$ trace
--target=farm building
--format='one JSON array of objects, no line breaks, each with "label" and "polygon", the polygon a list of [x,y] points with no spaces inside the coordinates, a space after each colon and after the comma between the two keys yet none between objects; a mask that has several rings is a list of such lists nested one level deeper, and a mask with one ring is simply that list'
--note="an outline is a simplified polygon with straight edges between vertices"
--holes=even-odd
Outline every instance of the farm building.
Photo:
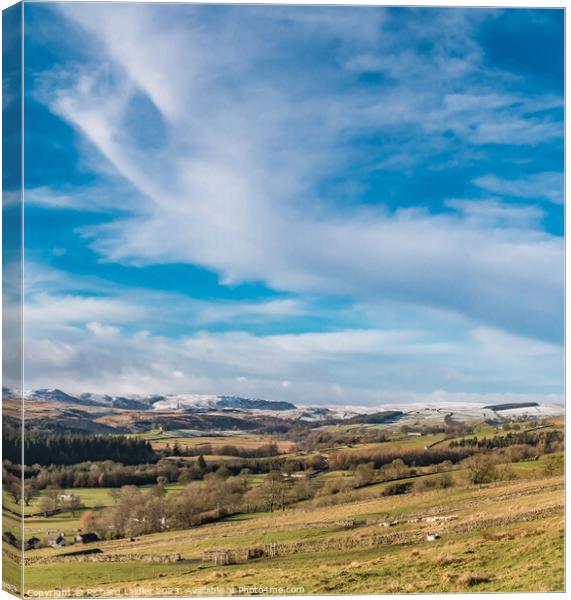
[{"label": "farm building", "polygon": [[7,531],[2,535],[2,539],[9,544],[18,547],[18,543],[17,539],[15,535],[8,531]]},{"label": "farm building", "polygon": [[73,501],[77,498],[78,498],[75,494],[71,493],[62,493],[64,494],[59,494],[56,499],[60,502],[69,502]]},{"label": "farm building", "polygon": [[35,537],[32,537],[26,541],[26,550],[29,550],[38,548],[41,544],[41,540],[38,538],[34,536]]},{"label": "farm building", "polygon": [[52,547],[63,547],[67,545],[67,542],[63,533],[56,533],[54,534],[48,534],[45,539],[45,545]]},{"label": "farm building", "polygon": [[85,544],[100,541],[100,537],[95,533],[86,533],[84,534],[80,534],[75,537],[75,542],[79,544]]}]

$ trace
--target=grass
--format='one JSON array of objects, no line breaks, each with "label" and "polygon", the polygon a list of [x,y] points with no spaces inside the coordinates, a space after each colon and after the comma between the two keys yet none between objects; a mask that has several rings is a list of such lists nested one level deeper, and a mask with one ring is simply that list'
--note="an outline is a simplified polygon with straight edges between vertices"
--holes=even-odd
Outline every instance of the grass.
[{"label": "grass", "polygon": [[175,443],[182,447],[191,447],[209,445],[214,448],[229,445],[248,450],[256,449],[267,444],[272,443],[276,444],[280,452],[288,452],[294,444],[290,441],[281,439],[268,435],[264,435],[250,434],[242,432],[231,432],[221,435],[206,435],[202,432],[193,430],[174,430],[168,431],[152,430],[141,434],[137,434],[137,437],[150,441],[155,448],[162,449],[168,444],[172,447]]},{"label": "grass", "polygon": [[[518,520],[490,527],[487,520],[522,515],[531,511],[563,505],[563,474],[546,475],[545,465],[554,455],[510,465],[514,479],[477,487],[468,485],[461,467],[452,473],[456,485],[450,489],[421,490],[417,483],[441,476],[437,473],[425,473],[419,478],[399,480],[413,483],[412,494],[385,497],[381,494],[389,482],[369,485],[329,499],[301,502],[286,511],[262,512],[234,516],[184,531],[172,531],[142,536],[133,541],[113,540],[95,544],[106,555],[123,555],[123,562],[53,562],[26,567],[25,589],[32,592],[53,590],[100,590],[85,595],[162,596],[253,594],[252,586],[267,586],[311,594],[556,591],[563,589],[563,515],[551,513],[534,521]],[[164,433],[157,430],[146,435],[153,444],[230,444],[250,448],[269,442],[269,437],[246,434],[202,437],[183,431]],[[295,553],[240,562],[236,565],[220,566],[200,562],[204,551],[216,549],[242,550],[273,542],[297,549]],[[425,447],[435,442],[448,443],[441,434],[418,437],[392,433],[390,442],[354,445],[324,451],[358,451],[383,448],[400,449]],[[47,531],[74,532],[81,516],[67,513],[54,516],[25,518],[26,535],[43,537]],[[108,489],[75,489],[87,510],[113,503]],[[180,552],[184,561],[168,564],[137,562],[137,555],[168,555]],[[459,515],[451,524],[407,523],[408,519],[436,515]],[[310,481],[317,486],[333,478],[348,478],[349,471],[324,472]],[[71,550],[44,548],[27,553],[28,557],[49,558]],[[401,522],[391,530],[380,527],[379,522],[396,519]],[[439,531],[443,538],[434,542],[426,541],[426,532]],[[494,435],[487,425],[478,426],[475,436]],[[185,484],[168,484],[167,494],[179,493]],[[342,523],[354,519],[364,525],[350,529]],[[253,487],[263,482],[264,475],[255,475],[250,480]],[[386,538],[388,534],[405,536],[397,543]],[[35,512],[39,501],[37,497],[26,512]],[[8,564],[7,577],[17,575]],[[354,547],[343,547],[351,540]]]},{"label": "grass", "polygon": [[[82,513],[87,510],[113,505],[113,500],[111,494],[111,488],[73,488],[68,491],[79,496],[84,507],[73,515],[69,512],[61,513],[48,517],[38,516],[24,518],[26,539],[35,536],[41,539],[49,532],[62,532],[69,536],[75,534],[79,527],[79,521]],[[167,495],[178,493],[184,489],[185,485],[179,482],[165,485]],[[40,493],[27,508],[26,514],[32,514],[39,511]],[[143,491],[151,486],[140,486]]]},{"label": "grass", "polygon": [[[78,511],[75,515],[64,513],[49,517],[38,516],[25,518],[25,539],[35,536],[41,539],[49,532],[63,532],[69,536],[73,536],[79,528],[79,521],[82,511]],[[80,496],[86,510],[98,507],[111,505],[113,501],[108,488],[78,488],[70,491]],[[545,462],[550,457],[544,456],[537,461],[529,461],[517,463],[511,465],[514,476],[521,478],[542,477]],[[390,482],[373,484],[352,491],[352,496],[365,501],[379,497],[384,489]],[[411,503],[407,506],[396,505],[387,511],[388,514],[397,515],[416,510],[415,505]],[[325,473],[312,482],[315,483],[336,477],[344,478],[348,476],[350,472],[334,471]],[[229,517],[226,521],[250,521],[255,520],[267,513],[254,513]],[[418,478],[397,480],[397,482],[412,482],[416,485],[419,481],[439,477],[439,474],[430,473]],[[166,486],[167,494],[178,493],[184,489],[185,483],[173,483]],[[27,508],[27,514],[37,512],[40,496],[37,496]],[[250,481],[252,486],[260,485],[264,479],[265,475],[253,475]],[[456,498],[460,492],[456,489],[448,490],[448,498]],[[463,470],[457,470],[452,475],[458,480],[463,477]],[[12,523],[13,518],[9,514],[4,517],[6,522]],[[5,497],[5,501],[10,507],[9,498]],[[302,503],[302,507],[310,504]],[[14,521],[13,525],[18,526]]]},{"label": "grass", "polygon": [[96,587],[112,583],[132,584],[134,582],[156,578],[160,576],[174,577],[187,574],[193,570],[187,564],[151,564],[130,562],[128,563],[65,563],[42,565],[26,571],[25,580],[25,589],[60,589],[80,587]]},{"label": "grass", "polygon": [[[70,587],[124,588],[124,595],[135,595],[137,585],[148,595],[164,595],[163,588],[183,590],[179,595],[192,595],[192,590],[202,589],[203,595],[231,593],[249,586],[303,587],[305,593],[321,594],[446,592],[481,591],[554,591],[563,588],[563,516],[558,514],[530,522],[519,521],[490,530],[477,524],[484,519],[502,517],[563,504],[562,476],[543,478],[539,461],[525,470],[526,478],[478,487],[464,485],[446,490],[435,490],[392,497],[363,495],[355,501],[338,505],[319,507],[307,503],[294,510],[236,516],[185,531],[176,531],[142,536],[134,542],[119,540],[97,544],[107,554],[165,554],[180,552],[187,562],[164,565],[129,562],[114,563],[57,563],[28,566],[25,586],[29,591]],[[373,522],[387,516],[429,515],[437,514],[458,514],[458,524],[470,524],[469,532],[447,533],[442,525],[442,540],[427,543],[422,536],[416,542],[403,544],[388,543],[350,549],[319,549],[321,543],[388,533]],[[291,544],[319,544],[310,551],[254,560],[222,567],[199,563],[204,550],[224,548],[238,550],[268,542]],[[437,527],[432,524],[400,524],[393,531],[425,532]],[[339,520],[350,519],[370,519],[366,526],[347,530],[338,525]],[[66,552],[44,548],[29,555],[46,556]]]}]

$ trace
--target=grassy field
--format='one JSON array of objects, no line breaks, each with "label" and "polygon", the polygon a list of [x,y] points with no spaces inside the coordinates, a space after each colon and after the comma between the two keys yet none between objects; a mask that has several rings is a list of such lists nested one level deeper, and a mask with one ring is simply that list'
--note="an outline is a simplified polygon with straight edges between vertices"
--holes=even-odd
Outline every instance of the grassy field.
[{"label": "grassy field", "polygon": [[[514,465],[517,479],[477,487],[461,484],[454,488],[387,497],[381,495],[383,484],[361,488],[351,501],[329,506],[315,506],[311,501],[283,511],[235,516],[218,522],[186,530],[142,536],[134,541],[119,540],[97,543],[104,556],[122,557],[123,562],[53,562],[55,557],[70,550],[41,549],[27,554],[52,561],[32,565],[26,569],[25,589],[31,591],[72,588],[77,595],[87,588],[97,588],[101,594],[116,588],[126,595],[210,595],[236,593],[271,593],[273,588],[315,594],[463,591],[550,591],[563,589],[563,477],[544,477],[542,460]],[[278,556],[251,560],[239,559],[236,565],[218,566],[200,561],[204,551],[218,549],[239,551],[272,543],[279,544]],[[141,563],[140,556],[149,554],[166,556],[180,552],[182,560],[171,564]],[[403,521],[434,515],[456,515],[457,519],[444,523],[407,523]],[[441,534],[441,539],[430,543],[425,534],[435,531]],[[396,519],[402,522],[391,528],[381,527],[381,522]],[[362,522],[362,526],[348,529],[344,522],[351,519]]]},{"label": "grassy field", "polygon": [[[24,518],[26,540],[35,535],[42,540],[48,532],[62,532],[68,535],[74,534],[79,527],[79,520],[83,511],[109,506],[113,504],[110,488],[75,488],[68,491],[80,497],[83,507],[74,514],[66,512],[47,517],[35,514],[39,512],[39,505],[41,497],[41,493],[32,500],[29,506],[25,507],[25,515],[35,515]],[[184,484],[174,483],[165,485],[166,494],[178,493],[184,488]],[[17,512],[18,507],[11,498],[5,495],[5,506]],[[11,515],[4,513],[4,520],[9,519]],[[145,485],[140,488],[145,490]]]},{"label": "grassy field", "polygon": [[[319,492],[314,499],[298,501],[285,510],[232,515],[209,524],[126,539],[101,541],[84,548],[99,550],[96,556],[62,557],[85,547],[45,548],[28,551],[24,588],[29,596],[57,592],[64,596],[184,596],[201,595],[318,594],[525,591],[554,591],[563,589],[563,527],[564,483],[560,465],[562,452],[511,464],[502,473],[502,480],[479,486],[469,484],[465,462],[451,467],[452,488],[429,489],[430,483],[442,476],[432,466],[416,468],[417,477],[379,483],[379,471],[370,484],[354,487],[354,471],[323,470],[311,471],[310,487]],[[83,507],[74,514],[67,512],[48,517],[38,516],[41,494],[25,508],[25,540],[35,535],[42,540],[48,532],[64,532],[69,540],[75,536],[83,511],[113,506],[112,490],[105,488],[80,488],[68,490],[80,497]],[[277,446],[290,457],[386,450],[404,451],[451,443],[443,434],[410,436],[393,429],[387,442],[361,443],[293,453],[291,441]],[[165,433],[154,429],[143,436],[156,447],[211,444],[214,448],[229,444],[251,450],[269,442],[270,436],[246,434],[198,435],[188,429]],[[203,560],[204,552],[220,550],[236,552],[236,564],[221,566]],[[389,485],[412,482],[412,492],[400,495],[384,496]],[[508,434],[504,430],[480,423],[474,433],[479,437]],[[329,495],[318,494],[336,481],[348,483],[344,491]],[[8,581],[17,581],[18,573],[15,563],[5,559]],[[258,474],[248,480],[252,489],[265,483],[267,475]],[[178,494],[186,484],[167,484],[166,495]],[[4,507],[17,512],[19,506],[4,493]],[[16,519],[6,511],[3,522],[13,528],[19,526]],[[205,456],[208,465],[224,463],[224,456]],[[430,522],[424,519],[436,516],[454,516],[450,521]],[[428,541],[428,533],[439,533],[440,539]],[[247,551],[257,551],[256,558],[248,558]],[[208,478],[193,486],[208,485]],[[554,427],[563,428],[563,422],[554,422]],[[519,429],[524,431],[529,424],[521,423]],[[394,527],[382,525],[396,520]]]},{"label": "grassy field", "polygon": [[181,447],[189,447],[209,445],[215,449],[224,446],[230,445],[242,449],[249,450],[253,450],[271,443],[276,444],[279,452],[288,452],[294,444],[290,441],[281,439],[275,439],[271,436],[263,435],[250,434],[238,431],[219,435],[205,435],[204,432],[189,430],[174,430],[170,431],[152,430],[143,434],[139,434],[136,436],[151,442],[154,448],[159,449],[163,449],[168,445],[173,446],[177,444]]}]

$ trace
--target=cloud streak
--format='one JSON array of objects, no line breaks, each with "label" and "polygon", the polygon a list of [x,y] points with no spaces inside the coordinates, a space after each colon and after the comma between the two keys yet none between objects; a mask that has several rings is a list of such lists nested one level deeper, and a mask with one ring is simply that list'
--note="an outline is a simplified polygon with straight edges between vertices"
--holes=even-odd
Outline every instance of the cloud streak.
[{"label": "cloud streak", "polygon": [[564,199],[564,183],[563,174],[558,172],[545,172],[531,175],[517,179],[510,180],[492,175],[486,175],[475,179],[474,183],[478,186],[488,191],[501,195],[505,195],[520,198],[528,198],[538,200],[545,200],[557,204],[562,204]]},{"label": "cloud streak", "polygon": [[[29,358],[32,379],[73,384],[75,372],[93,389],[255,393],[294,400],[300,395],[317,402],[362,395],[370,403],[393,392],[401,395],[467,388],[483,394],[495,389],[559,393],[563,310],[563,239],[543,227],[550,210],[561,200],[561,177],[552,169],[512,178],[493,168],[493,149],[537,152],[562,140],[561,97],[553,92],[530,93],[519,76],[491,65],[479,40],[479,30],[498,13],[481,10],[390,10],[337,8],[63,5],[55,13],[84,40],[81,58],[35,74],[34,98],[79,133],[88,163],[98,169],[96,182],[74,190],[40,185],[29,192],[29,203],[41,209],[101,212],[102,219],[74,231],[105,262],[139,270],[152,265],[191,264],[215,273],[223,286],[258,285],[272,296],[228,302],[117,286],[96,295],[92,284],[82,294],[60,281],[43,293],[30,286],[29,335],[38,340]],[[437,203],[427,200],[429,189],[396,198],[380,184],[372,190],[363,181],[396,173],[404,179],[424,162],[470,172],[466,194],[443,195]],[[394,322],[374,316],[374,311],[398,305]],[[441,311],[440,330],[428,324],[430,311]],[[415,314],[415,327],[402,325],[408,314]]]},{"label": "cloud streak", "polygon": [[[306,403],[347,402],[366,404],[431,394],[440,387],[459,394],[467,384],[476,392],[486,394],[506,385],[516,393],[542,393],[546,390],[559,397],[559,375],[562,358],[558,346],[506,334],[491,328],[473,328],[462,332],[453,339],[436,324],[433,328],[382,328],[342,329],[319,333],[257,335],[236,329],[220,332],[197,330],[194,334],[168,338],[132,326],[132,317],[108,300],[110,321],[79,322],[74,312],[79,302],[77,298],[61,298],[58,307],[53,303],[36,304],[35,316],[30,322],[34,338],[26,345],[27,383],[29,387],[53,386],[76,392],[87,390],[110,393],[224,393],[258,395]],[[92,319],[103,316],[104,304],[100,303],[84,316]]]},{"label": "cloud streak", "polygon": [[[349,159],[338,147],[366,131],[390,131],[394,123],[416,126],[435,136],[450,132],[474,144],[534,144],[561,134],[560,123],[524,115],[561,105],[557,97],[527,98],[480,89],[470,76],[488,77],[474,44],[463,51],[462,65],[446,53],[460,48],[459,40],[445,41],[425,57],[414,52],[404,60],[423,63],[435,56],[451,81],[462,80],[468,88],[464,93],[415,93],[404,68],[404,82],[383,93],[338,93],[345,72],[324,76],[318,102],[313,88],[302,98],[292,65],[287,62],[281,44],[272,44],[262,25],[283,38],[289,33],[264,11],[246,11],[237,25],[225,12],[215,31],[207,26],[199,9],[179,25],[152,8],[114,7],[114,19],[108,19],[107,8],[63,7],[63,13],[92,34],[97,48],[104,51],[105,59],[76,74],[70,87],[57,78],[58,92],[48,101],[53,111],[77,127],[116,170],[141,192],[141,205],[135,216],[82,230],[94,249],[110,261],[139,265],[184,261],[219,272],[222,281],[231,284],[259,280],[273,289],[292,293],[371,298],[398,298],[407,302],[444,306],[496,327],[552,340],[561,339],[563,240],[541,231],[530,217],[533,209],[495,204],[496,217],[501,214],[502,226],[487,219],[474,219],[492,205],[460,207],[460,214],[434,215],[423,209],[385,211],[380,197],[377,208],[338,209],[314,193],[322,176]],[[304,44],[309,34],[317,36],[316,46],[341,39],[341,55],[352,71],[375,68],[364,61],[368,51],[377,53],[378,70],[391,72],[389,49],[379,45],[382,18],[354,51],[346,50],[354,33],[344,28],[313,28],[326,11],[316,11],[311,19],[292,23]],[[153,128],[165,131],[165,143],[154,147],[143,146],[128,124],[127,114],[138,109],[142,96],[155,108]],[[238,32],[256,32],[237,54]],[[272,69],[258,72],[255,65],[265,57]],[[457,23],[443,16],[440,23],[449,30]],[[469,28],[474,25],[465,14],[462,22]],[[475,181],[490,188],[489,178]],[[277,67],[286,60],[285,75]]]}]

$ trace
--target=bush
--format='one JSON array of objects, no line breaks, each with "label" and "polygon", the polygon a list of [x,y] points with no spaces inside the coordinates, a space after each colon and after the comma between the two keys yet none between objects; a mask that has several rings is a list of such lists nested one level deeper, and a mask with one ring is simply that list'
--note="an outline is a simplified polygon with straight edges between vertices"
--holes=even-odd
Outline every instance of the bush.
[{"label": "bush", "polygon": [[481,583],[486,583],[492,580],[489,577],[479,574],[470,573],[470,574],[461,575],[457,582],[463,587],[468,588],[472,587]]},{"label": "bush", "polygon": [[492,482],[496,480],[498,476],[498,473],[494,462],[491,457],[483,455],[475,455],[462,462],[466,470],[466,476],[469,482],[474,485],[479,485]]},{"label": "bush", "polygon": [[338,494],[341,492],[345,492],[354,487],[355,483],[354,478],[344,478],[336,477],[334,478],[328,479],[318,491],[316,496],[320,497],[334,495]]},{"label": "bush", "polygon": [[422,478],[415,484],[415,488],[420,491],[425,490],[441,489],[445,489],[455,486],[455,481],[451,474],[445,473],[436,477]]},{"label": "bush", "polygon": [[384,496],[400,495],[408,493],[412,488],[412,483],[394,483],[386,486],[381,494]]},{"label": "bush", "polygon": [[545,462],[543,469],[545,475],[550,476],[563,474],[564,467],[563,456],[550,456]]}]

